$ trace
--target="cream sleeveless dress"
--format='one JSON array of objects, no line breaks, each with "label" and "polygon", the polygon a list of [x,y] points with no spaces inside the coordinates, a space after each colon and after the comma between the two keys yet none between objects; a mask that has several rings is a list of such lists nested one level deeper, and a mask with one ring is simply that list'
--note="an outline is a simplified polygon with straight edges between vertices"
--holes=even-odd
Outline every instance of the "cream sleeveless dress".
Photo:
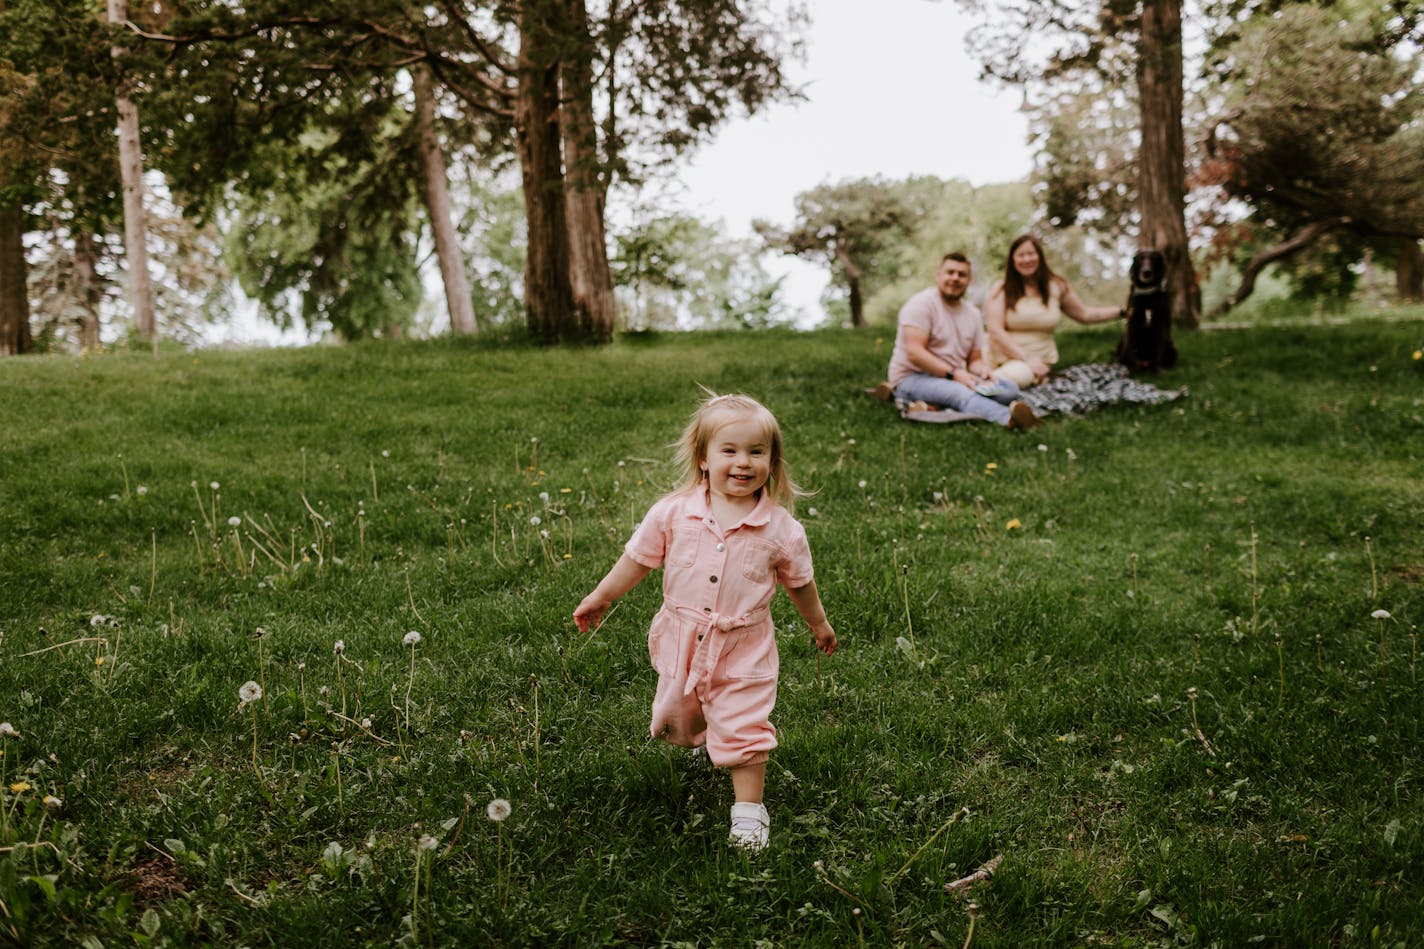
[{"label": "cream sleeveless dress", "polygon": [[[1051,366],[1057,363],[1059,356],[1053,335],[1062,318],[1059,289],[1055,281],[1051,288],[1049,302],[1045,305],[1042,299],[1026,297],[1020,299],[1012,310],[1005,312],[1005,325],[1008,337],[1028,356],[1036,358]],[[1017,359],[1009,359],[997,350],[990,334],[987,350],[989,364],[997,375],[1010,379],[1023,388],[1031,386],[1037,381],[1027,362]]]}]

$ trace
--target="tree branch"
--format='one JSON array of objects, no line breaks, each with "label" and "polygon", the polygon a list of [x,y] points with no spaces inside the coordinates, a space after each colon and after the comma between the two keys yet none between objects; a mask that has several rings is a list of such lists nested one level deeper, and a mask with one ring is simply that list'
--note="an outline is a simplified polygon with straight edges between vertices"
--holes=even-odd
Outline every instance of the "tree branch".
[{"label": "tree branch", "polygon": [[1315,221],[1305,226],[1288,239],[1259,252],[1248,262],[1242,273],[1242,278],[1237,290],[1213,309],[1210,316],[1215,318],[1243,302],[1254,290],[1256,280],[1262,270],[1270,264],[1299,252],[1328,231],[1350,225],[1350,218],[1339,217]]}]

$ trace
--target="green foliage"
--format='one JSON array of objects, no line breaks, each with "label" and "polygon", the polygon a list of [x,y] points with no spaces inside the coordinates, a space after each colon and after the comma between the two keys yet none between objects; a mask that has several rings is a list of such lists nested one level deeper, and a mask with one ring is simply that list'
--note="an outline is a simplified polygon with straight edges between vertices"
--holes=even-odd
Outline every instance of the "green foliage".
[{"label": "green foliage", "polygon": [[610,264],[623,301],[626,329],[637,330],[676,328],[764,328],[782,319],[782,305],[777,295],[781,281],[771,278],[757,259],[757,248],[750,242],[725,239],[717,226],[688,215],[648,212],[631,227],[614,235],[615,248]]},{"label": "green foliage", "polygon": [[[1419,411],[1424,321],[1184,334],[1180,367],[1158,381],[1190,392],[1170,406],[1110,408],[1017,437],[989,425],[910,425],[858,391],[881,375],[888,348],[859,332],[645,334],[577,353],[465,340],[241,353],[141,354],[0,363],[0,400],[26,408],[0,419],[0,697],[0,717],[20,734],[0,741],[0,940],[21,944],[542,945],[964,945],[971,925],[965,902],[943,888],[1002,853],[998,872],[976,887],[973,944],[1415,944],[1424,938],[1424,834],[1417,636],[1423,613]],[[773,847],[752,861],[726,845],[727,778],[647,738],[647,623],[660,604],[655,577],[627,595],[595,637],[576,637],[568,614],[614,560],[644,508],[674,480],[667,447],[699,396],[696,384],[757,395],[779,415],[796,480],[819,492],[799,506],[842,651],[819,665],[785,598],[774,603],[783,668],[768,793]],[[1115,333],[1088,329],[1061,340],[1066,363],[1104,359]],[[483,809],[496,796],[514,806],[498,825]],[[238,704],[246,680],[263,684],[262,700]]]},{"label": "green foliage", "polygon": [[410,322],[422,298],[414,241],[419,229],[419,205],[407,114],[392,99],[349,102],[291,143],[270,140],[259,147],[256,160],[268,170],[267,190],[249,190],[238,202],[225,253],[244,291],[259,301],[266,316],[284,328],[298,321],[314,333],[329,329],[346,340],[397,333]]}]

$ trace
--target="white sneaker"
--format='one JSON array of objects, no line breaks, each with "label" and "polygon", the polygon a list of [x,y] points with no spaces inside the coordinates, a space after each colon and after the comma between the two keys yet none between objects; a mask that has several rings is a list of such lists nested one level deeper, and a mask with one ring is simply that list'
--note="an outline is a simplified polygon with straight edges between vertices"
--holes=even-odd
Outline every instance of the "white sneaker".
[{"label": "white sneaker", "polygon": [[762,803],[737,802],[731,807],[731,820],[730,841],[739,848],[750,851],[758,851],[766,847],[769,841],[769,815]]}]

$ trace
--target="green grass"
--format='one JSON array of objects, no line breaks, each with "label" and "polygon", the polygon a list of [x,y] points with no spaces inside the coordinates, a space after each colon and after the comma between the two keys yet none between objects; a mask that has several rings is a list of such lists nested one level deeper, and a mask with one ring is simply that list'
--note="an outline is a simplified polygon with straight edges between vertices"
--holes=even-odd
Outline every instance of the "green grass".
[{"label": "green grass", "polygon": [[[1182,366],[1160,382],[1190,388],[1184,401],[1056,419],[1025,437],[985,425],[911,425],[859,392],[882,376],[891,339],[885,331],[627,337],[602,350],[550,350],[460,342],[0,361],[0,716],[22,734],[3,741],[0,943],[372,945],[964,945],[970,908],[943,886],[1002,854],[998,873],[976,889],[972,945],[1417,945],[1424,941],[1424,756],[1415,630],[1424,618],[1424,361],[1424,322],[1182,333]],[[795,477],[818,494],[799,505],[841,652],[820,664],[787,599],[775,605],[784,668],[768,787],[774,846],[752,860],[726,845],[727,777],[645,737],[653,684],[644,634],[660,597],[655,577],[628,595],[591,640],[574,633],[569,613],[612,563],[641,513],[673,480],[669,447],[699,396],[696,384],[757,395],[781,418]],[[1066,363],[1105,358],[1113,337],[1085,331],[1062,340]],[[266,699],[239,709],[238,687],[260,679]],[[514,806],[502,825],[484,816],[496,796]],[[440,844],[416,862],[422,834]]]}]

